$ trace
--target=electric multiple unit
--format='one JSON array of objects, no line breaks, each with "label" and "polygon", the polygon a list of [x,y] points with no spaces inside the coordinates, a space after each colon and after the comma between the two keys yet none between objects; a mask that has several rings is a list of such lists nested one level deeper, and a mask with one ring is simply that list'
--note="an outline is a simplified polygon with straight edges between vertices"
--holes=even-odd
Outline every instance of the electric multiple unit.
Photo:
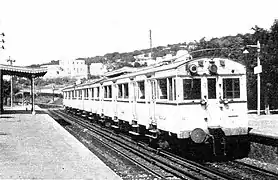
[{"label": "electric multiple unit", "polygon": [[150,142],[154,142],[162,148],[167,148],[178,149],[193,154],[197,154],[205,149],[216,156],[230,154],[235,157],[238,156],[245,156],[249,149],[249,144],[247,140],[248,130],[246,76],[246,71],[245,66],[233,60],[221,58],[203,58],[193,59],[181,57],[167,62],[163,62],[152,66],[135,69],[131,69],[125,68],[114,71],[108,73],[106,77],[92,82],[68,87],[63,90],[64,96],[64,104],[66,108],[77,109],[87,112],[108,126],[118,131],[123,131],[130,134],[135,137],[149,139]]}]

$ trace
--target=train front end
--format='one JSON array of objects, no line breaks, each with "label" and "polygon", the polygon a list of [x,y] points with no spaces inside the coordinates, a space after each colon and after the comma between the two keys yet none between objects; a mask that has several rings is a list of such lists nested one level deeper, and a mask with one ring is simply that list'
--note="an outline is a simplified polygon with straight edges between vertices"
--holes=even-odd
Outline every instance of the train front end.
[{"label": "train front end", "polygon": [[248,140],[248,127],[247,106],[246,73],[245,66],[237,62],[226,59],[214,58],[216,59],[203,59],[200,61],[194,61],[188,64],[189,70],[196,73],[192,76],[193,80],[188,86],[195,87],[195,93],[199,93],[201,97],[200,106],[195,106],[196,110],[194,111],[188,110],[186,116],[187,123],[183,125],[189,129],[187,132],[190,139],[197,147],[204,147],[216,156],[230,156],[234,158],[239,158],[247,156],[250,148],[250,144]]}]

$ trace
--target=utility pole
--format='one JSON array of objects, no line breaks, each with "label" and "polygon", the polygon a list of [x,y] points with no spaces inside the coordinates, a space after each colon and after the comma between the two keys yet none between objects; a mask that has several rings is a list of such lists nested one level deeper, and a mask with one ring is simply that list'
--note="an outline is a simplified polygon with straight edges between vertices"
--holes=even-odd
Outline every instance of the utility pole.
[{"label": "utility pole", "polygon": [[262,65],[260,63],[260,50],[261,46],[259,41],[258,40],[256,45],[246,45],[246,47],[250,47],[257,48],[257,65],[254,69],[254,74],[257,74],[257,115],[260,115],[260,91],[261,87],[260,78],[260,74],[262,71]]},{"label": "utility pole", "polygon": [[[12,108],[13,104],[13,76],[11,75],[10,83],[10,87],[11,91],[10,89],[11,93],[10,91],[11,105]],[[10,55],[9,58],[7,61],[8,63],[9,61],[11,66],[14,64],[12,63],[16,61],[11,59],[10,60]]]},{"label": "utility pole", "polygon": [[150,56],[152,60],[152,34],[151,30],[149,30],[150,40],[150,51],[151,49]]}]

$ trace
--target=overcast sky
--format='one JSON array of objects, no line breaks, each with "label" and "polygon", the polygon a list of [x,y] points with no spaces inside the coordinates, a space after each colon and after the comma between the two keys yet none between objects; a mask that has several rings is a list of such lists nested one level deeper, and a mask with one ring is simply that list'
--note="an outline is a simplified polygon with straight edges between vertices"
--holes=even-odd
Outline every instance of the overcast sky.
[{"label": "overcast sky", "polygon": [[62,59],[84,57],[91,57],[113,52],[130,52],[136,50],[149,48],[149,30],[152,29],[153,46],[164,46],[171,44],[194,41],[204,37],[210,38],[215,37],[219,37],[241,33],[253,33],[250,29],[256,25],[269,30],[275,19],[278,19],[278,0],[174,0],[0,0],[0,33],[5,32],[5,50],[0,49],[0,64],[7,64],[6,60],[9,56],[16,60],[15,65],[26,65],[43,63]]}]

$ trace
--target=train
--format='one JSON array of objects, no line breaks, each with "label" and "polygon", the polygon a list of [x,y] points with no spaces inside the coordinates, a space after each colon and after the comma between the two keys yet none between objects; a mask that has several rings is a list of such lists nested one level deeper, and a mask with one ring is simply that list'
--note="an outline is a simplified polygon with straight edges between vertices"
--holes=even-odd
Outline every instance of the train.
[{"label": "train", "polygon": [[145,67],[137,68],[132,68],[126,67],[112,71],[106,73],[104,77],[80,84],[74,84],[63,89],[63,103],[66,110],[78,112],[86,117],[118,132],[129,134],[133,138],[147,141],[152,146],[162,149],[170,149],[181,154],[200,157],[226,157],[241,158],[247,156],[250,149],[250,145],[248,138],[247,98],[246,77],[246,68],[243,64],[231,59],[219,57],[209,57],[193,58],[190,56],[181,56]]}]

